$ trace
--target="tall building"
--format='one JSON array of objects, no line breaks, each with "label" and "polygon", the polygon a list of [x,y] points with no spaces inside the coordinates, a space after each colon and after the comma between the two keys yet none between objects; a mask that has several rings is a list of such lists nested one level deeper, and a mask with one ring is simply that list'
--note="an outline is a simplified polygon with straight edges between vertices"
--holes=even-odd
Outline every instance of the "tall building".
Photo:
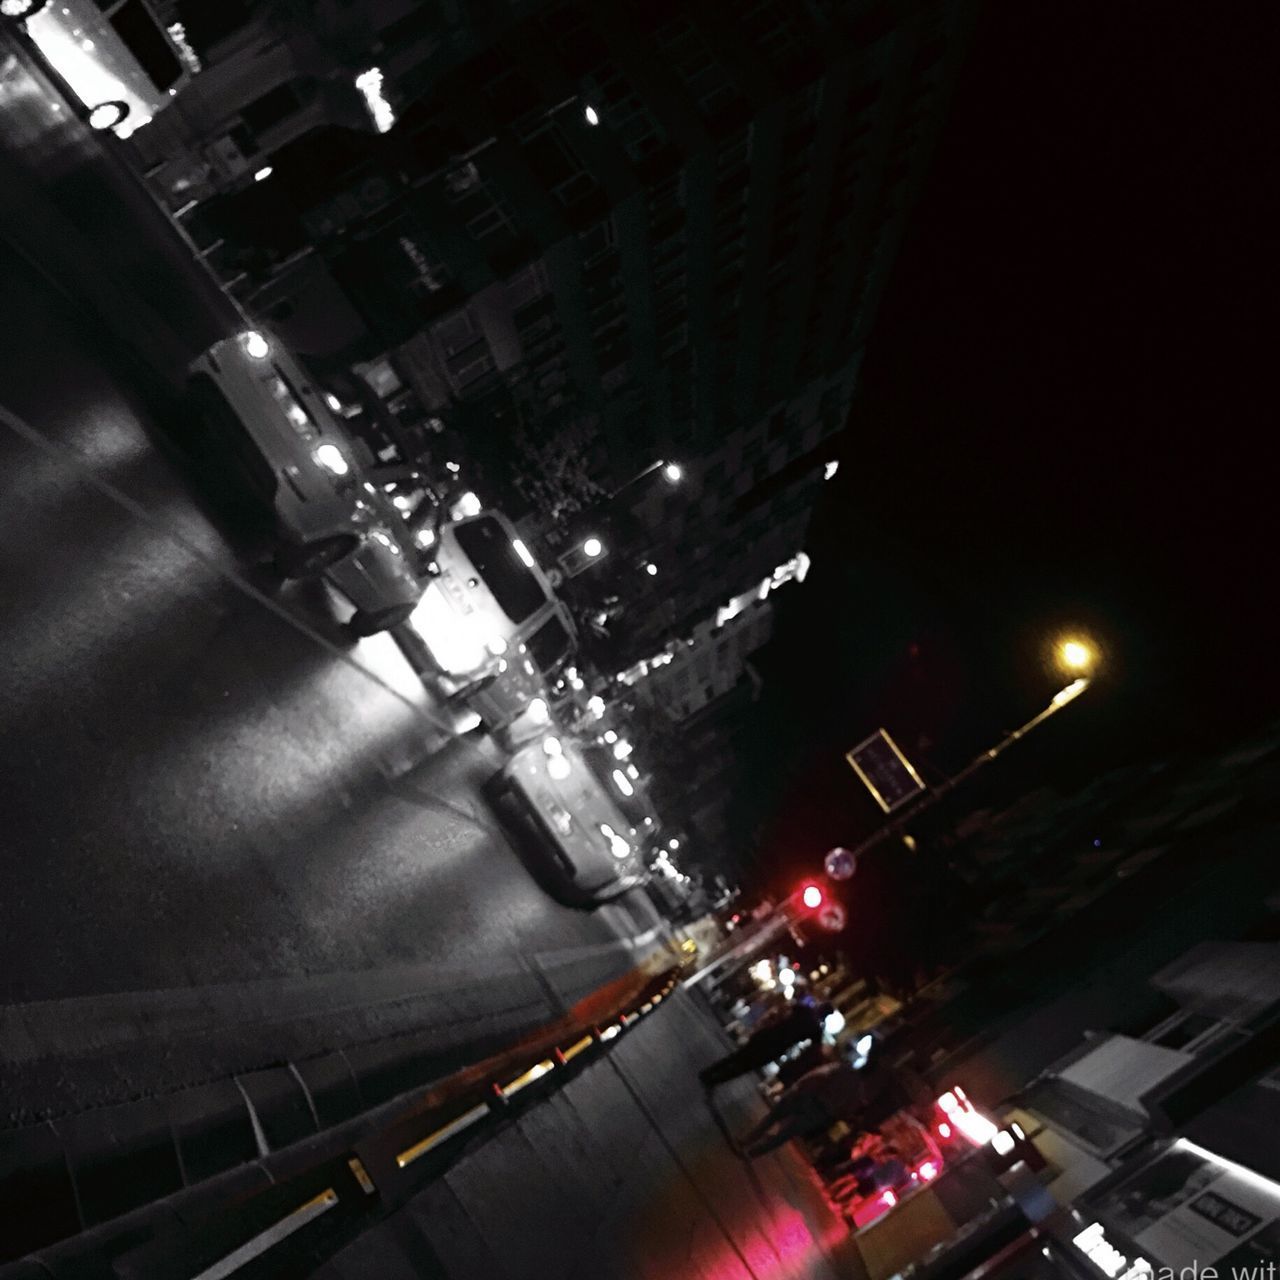
[{"label": "tall building", "polygon": [[[809,513],[850,410],[862,351],[967,42],[972,0],[729,0],[441,5],[375,0],[226,8],[170,0],[205,68],[135,143],[143,169],[242,298],[304,352],[359,366],[408,429],[435,417],[455,427],[502,502],[554,551],[572,530],[551,518],[557,484],[569,489],[567,510],[624,487],[628,537],[601,564],[624,603],[620,629],[638,660],[802,549]],[[680,461],[687,477],[679,487],[626,483],[660,457]]]}]

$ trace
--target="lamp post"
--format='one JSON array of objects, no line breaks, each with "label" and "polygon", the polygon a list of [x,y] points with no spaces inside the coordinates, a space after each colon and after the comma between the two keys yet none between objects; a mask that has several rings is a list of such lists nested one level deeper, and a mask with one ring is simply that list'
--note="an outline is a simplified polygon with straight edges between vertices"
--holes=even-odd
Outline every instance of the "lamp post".
[{"label": "lamp post", "polygon": [[1091,684],[1090,674],[1097,664],[1097,652],[1091,644],[1079,638],[1065,638],[1055,646],[1056,665],[1067,674],[1074,674],[1075,678],[1057,692],[1044,709],[978,756],[956,775],[925,794],[915,804],[909,804],[898,816],[849,852],[855,864],[860,855],[901,832],[905,825],[936,804],[968,778],[1000,756],[1009,748],[1081,695]]},{"label": "lamp post", "polygon": [[[680,465],[665,459],[658,459],[581,513],[576,523],[578,528],[590,527],[588,522],[600,518],[602,508],[613,502],[625,491],[659,470],[668,484],[676,485],[683,479],[684,471]],[[559,563],[566,577],[573,577],[582,572],[592,564],[608,554],[609,546],[593,531],[584,537],[575,538],[570,547],[559,556]],[[657,568],[650,562],[646,562],[645,569],[650,576],[656,576]]]}]

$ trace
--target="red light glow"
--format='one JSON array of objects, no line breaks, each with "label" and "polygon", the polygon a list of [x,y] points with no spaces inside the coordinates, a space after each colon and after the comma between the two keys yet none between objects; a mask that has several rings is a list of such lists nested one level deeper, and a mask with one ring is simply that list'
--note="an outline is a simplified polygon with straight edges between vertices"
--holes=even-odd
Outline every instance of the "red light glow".
[{"label": "red light glow", "polygon": [[937,1127],[937,1131],[940,1137],[944,1139],[950,1138],[952,1133],[951,1125],[944,1120]]},{"label": "red light glow", "polygon": [[821,889],[816,885],[810,884],[805,886],[802,892],[802,900],[805,907],[811,909],[815,909],[820,906],[823,900],[823,894]]},{"label": "red light glow", "polygon": [[897,1201],[897,1195],[891,1190],[885,1190],[880,1197],[881,1202],[888,1207],[892,1207],[896,1205]]},{"label": "red light glow", "polygon": [[920,1178],[924,1181],[931,1181],[937,1176],[938,1168],[936,1164],[932,1161],[926,1161],[920,1165],[918,1171]]}]

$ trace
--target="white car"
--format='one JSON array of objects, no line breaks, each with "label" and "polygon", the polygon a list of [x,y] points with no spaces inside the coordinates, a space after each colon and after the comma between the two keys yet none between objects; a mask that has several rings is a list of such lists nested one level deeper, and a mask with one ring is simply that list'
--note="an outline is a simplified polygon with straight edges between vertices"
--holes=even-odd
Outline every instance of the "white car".
[{"label": "white car", "polygon": [[175,33],[182,35],[181,23],[160,23],[148,0],[0,0],[0,15],[23,27],[43,58],[87,108],[89,124],[96,129],[109,129],[123,140],[153,119],[190,79],[190,70],[200,64],[184,37],[181,47],[175,41]]},{"label": "white car", "polygon": [[548,856],[544,865],[564,898],[580,905],[604,902],[646,882],[647,874],[643,854],[645,832],[634,824],[611,789],[612,761],[594,748],[549,733],[519,748],[489,784],[494,803],[517,821]]},{"label": "white car", "polygon": [[326,577],[356,609],[349,625],[354,634],[369,635],[405,623],[422,596],[421,555],[411,530],[384,491],[360,476],[352,446],[324,392],[276,340],[250,330],[215,344],[191,364],[191,393],[202,424],[213,436],[207,441],[210,452],[226,454],[254,496],[271,507],[278,533],[277,566],[286,577]]},{"label": "white car", "polygon": [[[492,685],[508,704],[513,698],[527,702],[540,690],[540,677],[552,673],[577,643],[568,611],[557,599],[550,582],[505,516],[493,510],[441,525],[430,549],[429,578],[419,603],[409,620],[409,628],[421,639],[429,672],[446,697],[474,694]],[[502,710],[496,704],[487,719],[503,721],[520,710],[514,704]],[[514,680],[522,672],[526,678],[521,683]]]}]

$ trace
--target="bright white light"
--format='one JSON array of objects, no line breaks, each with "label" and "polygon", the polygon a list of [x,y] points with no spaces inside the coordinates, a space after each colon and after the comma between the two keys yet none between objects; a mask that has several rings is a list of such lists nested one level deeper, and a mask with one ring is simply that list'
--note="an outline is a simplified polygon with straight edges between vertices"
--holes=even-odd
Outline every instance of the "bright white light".
[{"label": "bright white light", "polygon": [[650,562],[645,565],[645,572],[650,576],[656,576],[658,572],[657,566],[654,563]]},{"label": "bright white light", "polygon": [[838,1035],[845,1025],[846,1021],[845,1017],[839,1010],[835,1010],[824,1019],[824,1033],[833,1038]]},{"label": "bright white light", "polygon": [[839,462],[834,460],[826,463],[824,467],[824,480],[830,480],[837,474],[839,467]]},{"label": "bright white light", "polygon": [[590,558],[597,558],[603,553],[603,545],[600,539],[596,537],[588,537],[582,545],[582,550],[585,555]]},{"label": "bright white light", "polygon": [[613,748],[613,754],[615,758],[620,761],[628,759],[632,753],[633,749],[632,744],[626,740],[619,740]]},{"label": "bright white light", "polygon": [[470,490],[462,494],[453,505],[452,514],[454,519],[462,519],[478,515],[482,508],[481,503],[477,495]]},{"label": "bright white light", "polygon": [[822,891],[815,885],[810,885],[805,887],[802,894],[802,899],[804,906],[810,909],[814,909],[821,905],[822,899]]},{"label": "bright white light", "polygon": [[393,499],[393,505],[402,512],[406,512],[411,509],[412,505],[411,499],[404,495],[396,495]]},{"label": "bright white light", "polygon": [[240,335],[239,342],[244,352],[252,359],[259,360],[266,359],[270,352],[270,347],[265,337],[257,331],[246,331]]},{"label": "bright white light", "polygon": [[536,697],[530,701],[526,710],[528,716],[534,723],[547,724],[551,718],[546,700],[540,697]]},{"label": "bright white light", "polygon": [[633,779],[638,779],[640,775],[637,767],[633,764],[629,764],[626,769],[627,775]]},{"label": "bright white light", "polygon": [[1250,1183],[1254,1187],[1267,1193],[1274,1197],[1280,1198],[1280,1184],[1249,1168],[1227,1159],[1184,1138],[1179,1138],[1174,1145],[1179,1149],[1188,1151]]},{"label": "bright white light", "polygon": [[424,548],[431,546],[436,540],[436,535],[433,529],[429,528],[423,528],[416,533],[415,539],[419,547]]},{"label": "bright white light", "polygon": [[673,851],[677,850],[680,846],[680,841],[676,838],[672,838],[668,843],[668,848]]},{"label": "bright white light", "polygon": [[794,970],[788,967],[784,967],[779,970],[778,975],[778,980],[781,985],[785,987],[789,987],[793,986],[796,980],[796,975]]},{"label": "bright white light", "polygon": [[997,1155],[1007,1156],[1014,1150],[1015,1140],[1012,1134],[1005,1130],[1000,1130],[993,1135],[990,1141],[990,1145]]},{"label": "bright white light", "polygon": [[[254,182],[260,182],[271,176],[273,172],[273,166],[267,164],[254,172]],[[338,408],[337,404],[330,407]]]},{"label": "bright white light", "polygon": [[602,736],[605,743],[616,743],[619,735],[613,730],[606,730]]},{"label": "bright white light", "polygon": [[535,568],[535,561],[525,544],[519,539],[513,539],[512,545],[521,561],[529,568]]},{"label": "bright white light", "polygon": [[936,1163],[932,1161],[926,1161],[920,1165],[918,1170],[919,1176],[925,1181],[932,1181],[937,1175],[938,1171],[938,1167]]},{"label": "bright white light", "polygon": [[567,757],[560,755],[550,757],[546,763],[547,774],[554,780],[559,781],[567,779],[572,772],[572,765]]},{"label": "bright white light", "polygon": [[1010,1128],[1016,1138],[1020,1139],[1025,1139],[1026,1136],[1024,1131],[1020,1125],[1016,1122],[1010,1124]]},{"label": "bright white light", "polygon": [[606,707],[604,699],[598,695],[593,695],[587,702],[586,706],[589,713],[595,717],[599,717],[604,714]]},{"label": "bright white light", "polygon": [[331,410],[335,412],[342,412],[342,403],[333,393],[326,393],[324,398],[326,403]]},{"label": "bright white light", "polygon": [[325,442],[316,447],[313,453],[313,457],[318,464],[336,476],[346,475],[350,469],[348,462],[340,449],[332,443]]},{"label": "bright white light", "polygon": [[624,773],[620,770],[615,769],[612,774],[613,781],[623,795],[630,797],[634,795],[634,788],[631,782]]},{"label": "bright white light", "polygon": [[445,464],[447,470],[454,474],[458,474],[460,471],[460,465],[453,461],[449,461]]},{"label": "bright white light", "polygon": [[1089,683],[1088,678],[1079,678],[1058,692],[1052,700],[1052,706],[1056,708],[1067,704],[1082,693]]},{"label": "bright white light", "polygon": [[487,649],[495,656],[499,656],[506,652],[508,648],[508,644],[505,638],[499,636],[495,636],[487,642]]},{"label": "bright white light", "polygon": [[563,747],[561,741],[556,737],[550,736],[543,740],[542,746],[545,754],[549,756],[559,756],[563,754]]},{"label": "bright white light", "polygon": [[588,124],[594,127],[598,125],[600,117],[594,107],[587,105],[584,111],[584,116]]},{"label": "bright white light", "polygon": [[355,76],[355,86],[362,95],[371,118],[378,133],[386,133],[392,128],[396,120],[394,111],[383,92],[383,74],[379,68],[373,67]]},{"label": "bright white light", "polygon": [[869,1054],[874,1042],[873,1037],[869,1032],[860,1037],[855,1045],[855,1050],[858,1056],[865,1057]]},{"label": "bright white light", "polygon": [[897,1202],[897,1195],[891,1190],[885,1190],[880,1197],[881,1202],[888,1207],[892,1208]]},{"label": "bright white light", "polygon": [[605,1041],[613,1039],[620,1033],[621,1029],[620,1025],[614,1024],[600,1032],[600,1040]]},{"label": "bright white light", "polygon": [[666,463],[663,469],[664,477],[671,483],[678,483],[682,478],[684,473],[682,467],[675,463]]}]

